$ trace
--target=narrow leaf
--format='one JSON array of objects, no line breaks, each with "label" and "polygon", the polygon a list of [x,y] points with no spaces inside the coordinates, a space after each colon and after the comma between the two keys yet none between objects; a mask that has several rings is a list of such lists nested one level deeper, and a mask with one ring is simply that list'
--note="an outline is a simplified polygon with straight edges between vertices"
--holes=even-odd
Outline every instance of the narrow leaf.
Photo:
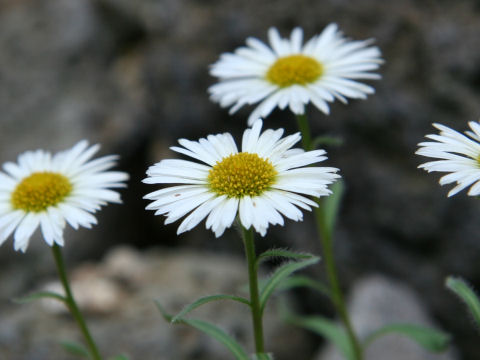
[{"label": "narrow leaf", "polygon": [[250,302],[246,299],[242,297],[231,295],[220,294],[216,295],[206,296],[198,299],[194,302],[188,305],[180,312],[171,319],[172,323],[176,322],[182,318],[187,314],[193,310],[204,304],[214,301],[227,300],[231,300],[239,302],[250,306]]},{"label": "narrow leaf", "polygon": [[319,292],[325,296],[330,297],[331,293],[327,285],[317,280],[314,280],[306,276],[300,275],[293,275],[284,280],[277,288],[283,290],[288,290],[293,288],[304,287],[312,289]]},{"label": "narrow leaf", "polygon": [[260,306],[262,313],[269,298],[275,289],[281,284],[283,280],[296,271],[319,262],[320,258],[315,256],[311,256],[311,258],[306,260],[295,262],[289,262],[278,267],[273,274],[267,281],[260,291]]},{"label": "narrow leaf", "polygon": [[312,331],[324,337],[338,348],[347,360],[355,360],[355,355],[347,335],[345,331],[337,324],[330,320],[320,316],[316,316],[302,317],[289,315],[287,318],[287,322],[304,328]]},{"label": "narrow leaf", "polygon": [[252,360],[272,360],[274,359],[272,354],[268,353],[257,353],[252,355]]},{"label": "narrow leaf", "polygon": [[479,298],[471,288],[467,282],[461,278],[457,278],[450,276],[446,278],[446,287],[456,294],[466,305],[468,309],[471,313],[476,323],[480,328],[480,302]]},{"label": "narrow leaf", "polygon": [[16,298],[11,301],[13,301],[20,304],[27,303],[40,299],[45,298],[49,298],[53,299],[66,303],[66,298],[60,294],[48,291],[40,291],[20,298]]},{"label": "narrow leaf", "polygon": [[60,342],[60,344],[66,351],[72,355],[77,356],[84,358],[90,359],[91,358],[89,352],[84,345],[83,345],[79,343],[68,341],[64,341]]},{"label": "narrow leaf", "polygon": [[271,249],[264,252],[257,257],[257,266],[263,262],[271,258],[284,258],[296,260],[307,259],[312,258],[310,257],[314,256],[308,253],[298,253],[294,252],[284,249]]},{"label": "narrow leaf", "polygon": [[244,350],[232,337],[227,334],[220,328],[210,323],[204,321],[193,319],[183,319],[178,322],[186,324],[195,328],[214,338],[218,341],[225,345],[230,352],[234,355],[237,360],[248,360],[248,356]]},{"label": "narrow leaf", "polygon": [[109,360],[129,360],[129,356],[128,358],[127,356],[122,354],[123,355],[119,355],[109,358]]},{"label": "narrow leaf", "polygon": [[365,341],[365,346],[368,346],[372,342],[378,338],[389,334],[394,333],[408,337],[416,342],[424,348],[432,352],[441,352],[446,350],[450,341],[450,336],[444,332],[423,326],[408,324],[390,324],[379,329],[369,335]]},{"label": "narrow leaf", "polygon": [[[245,351],[232,337],[227,334],[221,329],[214,325],[204,321],[193,319],[188,319],[183,318],[176,320],[175,324],[185,324],[191,326],[204,333],[212,337],[221,343],[235,356],[236,360],[249,360],[247,355]],[[159,301],[154,301],[157,307],[166,321],[172,322],[173,317],[167,313]]]},{"label": "narrow leaf", "polygon": [[343,139],[339,137],[325,136],[319,136],[313,139],[312,148],[317,148],[317,147],[326,145],[339,146],[343,144],[344,143]]},{"label": "narrow leaf", "polygon": [[172,318],[173,318],[172,315],[168,314],[164,308],[161,304],[160,301],[156,300],[155,299],[155,304],[160,312],[162,316],[167,322],[171,322]]},{"label": "narrow leaf", "polygon": [[332,193],[330,196],[323,198],[323,204],[321,208],[323,212],[324,219],[324,223],[326,227],[329,234],[333,234],[335,228],[337,216],[339,211],[340,203],[344,193],[344,182],[340,179],[330,186]]}]

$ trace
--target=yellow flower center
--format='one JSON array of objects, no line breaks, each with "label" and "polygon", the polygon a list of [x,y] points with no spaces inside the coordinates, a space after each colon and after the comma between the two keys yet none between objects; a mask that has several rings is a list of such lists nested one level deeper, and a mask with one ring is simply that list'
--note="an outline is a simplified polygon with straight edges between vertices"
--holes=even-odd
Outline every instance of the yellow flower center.
[{"label": "yellow flower center", "polygon": [[71,192],[73,187],[68,178],[61,174],[50,172],[35,172],[21,181],[16,187],[11,196],[11,203],[14,209],[19,209],[28,212],[40,212],[45,210],[49,207],[57,204],[63,200]]},{"label": "yellow flower center", "polygon": [[269,69],[266,75],[266,79],[272,83],[282,87],[287,87],[295,84],[302,85],[314,82],[324,73],[323,65],[313,58],[308,56],[298,54],[279,58]]},{"label": "yellow flower center", "polygon": [[277,173],[270,161],[261,158],[256,154],[241,152],[224,158],[215,164],[209,172],[208,179],[210,189],[218,195],[226,195],[231,198],[241,198],[245,196],[259,196],[274,183]]}]

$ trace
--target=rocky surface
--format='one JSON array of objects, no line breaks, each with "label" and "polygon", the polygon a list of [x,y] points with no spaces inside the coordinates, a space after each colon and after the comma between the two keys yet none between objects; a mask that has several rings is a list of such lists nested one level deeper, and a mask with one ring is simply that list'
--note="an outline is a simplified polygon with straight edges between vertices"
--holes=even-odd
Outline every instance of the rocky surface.
[{"label": "rocky surface", "polygon": [[[394,280],[378,275],[373,275],[359,280],[353,288],[348,306],[354,328],[360,338],[364,339],[373,332],[389,324],[412,324],[432,328],[438,328],[429,316],[425,305],[412,289]],[[435,354],[425,350],[410,339],[396,334],[389,334],[375,340],[366,350],[364,355],[367,360],[382,360],[386,359],[393,360],[451,360],[460,359],[453,349],[446,353]],[[342,355],[330,345],[325,349],[315,359],[320,360],[342,360]]]},{"label": "rocky surface", "polygon": [[[330,22],[337,22],[346,35],[356,39],[373,38],[382,50],[386,63],[381,69],[383,80],[374,83],[377,92],[366,101],[351,101],[349,105],[333,104],[329,118],[309,108],[314,132],[344,138],[344,146],[327,148],[329,155],[328,165],[339,167],[347,185],[335,247],[347,291],[363,273],[382,272],[409,283],[421,296],[440,323],[453,333],[464,360],[480,359],[478,336],[460,304],[444,290],[443,281],[447,274],[461,275],[475,284],[480,284],[478,222],[479,203],[463,194],[447,199],[447,189],[436,184],[438,177],[425,174],[416,168],[424,160],[414,155],[417,143],[434,130],[430,124],[435,121],[465,131],[467,121],[480,118],[479,5],[475,0],[439,1],[330,0],[326,1],[259,1],[111,0],[21,0],[3,0],[0,4],[0,162],[14,160],[19,153],[28,149],[45,148],[55,151],[69,147],[82,137],[103,144],[102,153],[117,153],[122,156],[119,168],[132,174],[128,190],[123,192],[124,206],[110,206],[99,215],[99,225],[95,231],[68,232],[67,257],[73,261],[98,258],[114,244],[127,243],[137,247],[184,244],[201,249],[241,253],[241,246],[231,231],[220,240],[212,240],[212,235],[199,228],[177,239],[174,225],[165,227],[160,219],[144,211],[143,195],[152,189],[140,183],[149,164],[174,155],[168,149],[180,136],[194,139],[212,132],[229,131],[238,136],[246,125],[247,107],[230,119],[227,112],[208,100],[206,89],[215,80],[208,76],[208,65],[215,62],[221,52],[231,51],[242,44],[248,35],[265,40],[268,27],[275,26],[286,36],[295,25],[303,26],[307,38],[319,32]],[[287,223],[285,230],[273,229],[262,245],[266,247],[272,244],[319,252],[310,217],[302,224]],[[5,243],[0,252],[3,267],[13,260],[31,269],[22,275],[22,282],[31,284],[33,272],[47,273],[44,246],[33,246],[25,257],[13,256]],[[283,126],[290,132],[297,131],[289,113],[274,112],[266,122],[271,127]],[[1,285],[5,294],[19,285]],[[307,303],[313,312],[318,304]]]},{"label": "rocky surface", "polygon": [[[164,320],[154,304],[157,299],[171,314],[180,311],[184,306],[202,296],[222,293],[243,295],[247,279],[245,265],[241,258],[198,251],[168,251],[164,249],[151,250],[147,253],[139,253],[130,248],[123,247],[112,250],[101,263],[83,264],[72,270],[71,280],[73,291],[80,307],[85,314],[88,325],[103,354],[111,356],[123,353],[133,359],[156,360],[226,359],[232,357],[220,344],[196,330],[183,325],[171,325]],[[62,304],[48,299],[26,304],[2,304],[2,320],[0,324],[0,349],[1,359],[20,360],[73,359],[59,346],[58,341],[83,341],[75,323]],[[309,335],[303,331],[284,324],[278,316],[277,306],[273,300],[265,313],[265,334],[267,347],[277,354],[276,359],[285,360],[299,356],[304,359],[309,358]],[[250,351],[252,350],[251,319],[246,307],[235,302],[223,301],[204,305],[193,312],[190,317],[207,320],[217,324],[234,337]],[[50,275],[36,289],[58,291],[61,285]],[[33,289],[23,289],[22,293],[31,293]]]},{"label": "rocky surface", "polygon": [[[72,269],[70,278],[75,297],[103,354],[109,356],[124,353],[132,359],[158,360],[227,359],[232,357],[220,344],[197,331],[184,325],[171,325],[162,319],[153,302],[157,299],[171,314],[179,311],[187,304],[202,296],[221,293],[245,295],[246,281],[245,263],[241,258],[205,252],[157,248],[144,252],[139,252],[129,247],[115,247],[99,262],[84,263]],[[56,300],[44,299],[25,304],[3,303],[1,307],[4,312],[0,326],[0,352],[2,359],[17,360],[72,359],[58,344],[62,341],[83,341],[74,321],[64,306]],[[349,309],[354,326],[360,338],[364,339],[373,331],[391,323],[410,323],[439,329],[438,325],[431,318],[424,302],[411,288],[395,280],[379,275],[372,275],[361,279],[354,285],[349,302]],[[264,320],[266,347],[275,354],[275,359],[291,359],[342,360],[341,355],[330,344],[326,345],[312,334],[283,322],[277,297],[273,297],[266,309]],[[220,326],[250,350],[253,348],[249,313],[245,307],[233,302],[223,301],[204,305],[191,313],[189,317],[207,320]],[[369,360],[459,360],[459,354],[453,349],[443,354],[430,354],[408,338],[391,334],[375,340],[366,350],[365,358]],[[63,293],[54,273],[39,277],[37,284],[18,286],[16,295],[20,296],[36,290],[46,290]],[[283,293],[282,298],[294,309],[301,309],[301,300],[312,295],[293,296]],[[0,277],[4,283],[11,283],[19,269],[11,269]],[[312,353],[319,348],[318,355]]]}]

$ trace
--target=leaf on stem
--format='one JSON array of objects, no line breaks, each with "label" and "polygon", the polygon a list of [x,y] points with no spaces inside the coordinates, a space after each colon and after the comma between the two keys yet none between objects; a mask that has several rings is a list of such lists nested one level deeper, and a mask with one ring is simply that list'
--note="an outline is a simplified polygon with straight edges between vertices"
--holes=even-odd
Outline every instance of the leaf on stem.
[{"label": "leaf on stem", "polygon": [[324,224],[329,234],[333,234],[336,223],[337,216],[339,211],[340,203],[344,193],[344,182],[340,179],[331,185],[332,195],[323,198],[323,204],[322,208],[324,219]]},{"label": "leaf on stem", "polygon": [[[218,327],[210,323],[201,320],[191,319],[179,318],[175,320],[175,324],[185,324],[195,328],[200,331],[212,337],[221,343],[234,355],[236,360],[249,360],[248,356],[243,348],[230,336],[224,331]],[[155,303],[165,320],[172,323],[173,316],[167,313],[159,301],[155,301]]]},{"label": "leaf on stem", "polygon": [[269,353],[257,353],[252,355],[252,360],[273,360],[273,354]]},{"label": "leaf on stem", "polygon": [[308,266],[318,263],[320,260],[320,258],[316,256],[310,255],[311,256],[307,259],[299,261],[294,261],[284,264],[277,268],[273,274],[262,287],[260,291],[260,307],[262,314],[268,300],[276,288],[289,276],[293,273]]},{"label": "leaf on stem", "polygon": [[432,352],[441,352],[447,350],[450,340],[450,335],[438,330],[422,326],[411,324],[389,324],[375,331],[366,338],[365,343],[365,347],[367,346],[375,340],[383,336],[393,333],[405,336],[413,340],[426,349]]},{"label": "leaf on stem", "polygon": [[171,319],[171,322],[174,323],[183,318],[187,314],[193,310],[205,304],[213,301],[230,300],[236,301],[250,306],[250,302],[246,299],[242,297],[231,295],[221,294],[217,294],[219,295],[214,295],[202,297],[198,299],[194,302],[188,305],[181,311]]},{"label": "leaf on stem", "polygon": [[129,356],[128,358],[127,356],[122,354],[123,355],[118,355],[110,358],[107,360],[129,360]]},{"label": "leaf on stem", "polygon": [[79,343],[74,342],[70,341],[64,341],[60,342],[60,344],[64,349],[65,350],[72,355],[84,358],[91,359],[90,353],[89,352],[85,346]]},{"label": "leaf on stem", "polygon": [[257,266],[271,258],[284,258],[296,260],[308,259],[312,257],[312,255],[308,253],[298,253],[283,249],[277,248],[279,249],[271,249],[264,252],[257,257]]},{"label": "leaf on stem", "polygon": [[210,323],[204,321],[193,319],[182,319],[181,322],[191,326],[197,329],[214,338],[218,341],[225,345],[230,352],[234,355],[237,360],[248,360],[248,356],[244,350],[232,337],[227,334],[223,330],[216,326]]},{"label": "leaf on stem", "polygon": [[343,145],[344,141],[343,138],[339,137],[327,136],[318,136],[313,139],[312,144],[312,148],[314,149],[320,146],[325,146],[323,145],[330,146],[339,146]]},{"label": "leaf on stem", "polygon": [[480,302],[479,298],[472,289],[466,281],[461,278],[457,277],[449,276],[446,280],[446,287],[457,295],[466,305],[468,309],[472,315],[477,325],[480,329]]},{"label": "leaf on stem", "polygon": [[157,308],[160,312],[162,316],[167,322],[171,322],[173,316],[167,313],[165,309],[161,304],[160,301],[156,300],[154,301]]},{"label": "leaf on stem", "polygon": [[39,299],[46,298],[54,299],[62,302],[66,304],[67,301],[65,297],[57,293],[48,291],[41,291],[22,297],[13,299],[14,302],[19,304],[28,303]]},{"label": "leaf on stem", "polygon": [[304,317],[287,314],[286,317],[286,321],[292,324],[312,331],[324,337],[339,349],[347,360],[355,360],[355,355],[347,334],[342,327],[331,320],[320,316],[312,316]]},{"label": "leaf on stem", "polygon": [[278,289],[283,290],[288,290],[293,288],[304,287],[312,289],[330,298],[331,296],[331,292],[326,284],[320,281],[312,279],[306,276],[300,275],[293,275],[284,280],[278,287]]}]

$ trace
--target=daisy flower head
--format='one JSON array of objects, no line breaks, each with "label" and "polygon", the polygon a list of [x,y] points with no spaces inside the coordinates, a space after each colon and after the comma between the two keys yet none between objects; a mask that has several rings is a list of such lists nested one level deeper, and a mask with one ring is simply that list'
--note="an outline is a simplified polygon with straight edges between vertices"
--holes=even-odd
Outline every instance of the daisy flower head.
[{"label": "daisy flower head", "polygon": [[246,46],[236,49],[234,53],[223,53],[219,60],[211,66],[210,73],[220,80],[208,89],[212,100],[219,103],[222,107],[230,107],[231,115],[245,105],[259,103],[247,120],[250,126],[257,118],[267,117],[276,106],[283,110],[288,106],[293,113],[298,115],[305,114],[305,105],[310,102],[325,114],[329,114],[329,103],[337,99],[347,104],[347,98],[364,99],[370,94],[374,94],[374,88],[357,81],[359,79],[379,79],[380,75],[370,72],[377,69],[383,62],[380,51],[377,47],[371,46],[372,40],[356,41],[347,40],[338,29],[337,24],[329,24],[321,34],[315,36],[302,45],[303,37],[303,30],[297,26],[291,33],[290,39],[282,38],[276,28],[270,28],[268,34],[270,46],[255,38],[247,38]]},{"label": "daisy flower head", "polygon": [[63,247],[64,242],[63,233],[66,222],[76,230],[80,226],[89,228],[98,221],[92,214],[109,202],[120,203],[120,195],[109,188],[125,187],[124,183],[128,178],[127,173],[114,171],[105,171],[115,165],[117,156],[113,155],[106,156],[91,160],[92,156],[99,150],[99,145],[89,146],[88,142],[83,139],[70,149],[54,154],[43,150],[29,151],[19,155],[17,163],[8,162],[3,165],[4,172],[0,171],[0,246],[14,232],[14,249],[25,252],[28,246],[30,238],[35,231],[39,227],[46,243],[51,247],[55,243]]},{"label": "daisy flower head", "polygon": [[230,227],[237,216],[242,225],[247,229],[252,227],[264,237],[270,223],[283,225],[284,221],[282,215],[295,221],[303,220],[302,210],[309,210],[317,204],[306,196],[321,197],[331,193],[327,186],[339,178],[336,168],[307,166],[326,160],[325,150],[304,151],[298,148],[292,148],[301,138],[299,133],[282,138],[283,129],[274,130],[269,129],[261,133],[262,121],[258,119],[252,126],[244,131],[240,153],[232,136],[228,133],[210,135],[197,141],[179,140],[180,147],[171,147],[172,150],[200,161],[196,162],[176,159],[163,160],[147,169],[148,177],[142,181],[149,184],[175,184],[148,194],[143,198],[154,201],[145,208],[149,210],[156,210],[155,215],[166,215],[165,225],[171,223],[188,214],[179,226],[177,234],[190,230],[206,218],[206,229],[212,229],[217,238],[223,234],[226,228]]},{"label": "daisy flower head", "polygon": [[449,173],[441,177],[439,183],[442,185],[456,183],[455,187],[449,191],[448,196],[452,196],[464,189],[471,186],[468,192],[469,196],[478,196],[480,193],[480,123],[471,121],[469,124],[471,131],[466,131],[464,135],[450,128],[440,124],[433,124],[434,127],[441,131],[439,134],[431,134],[425,136],[433,141],[419,143],[420,148],[416,152],[416,154],[436,159],[418,166],[429,172],[444,172]]}]

